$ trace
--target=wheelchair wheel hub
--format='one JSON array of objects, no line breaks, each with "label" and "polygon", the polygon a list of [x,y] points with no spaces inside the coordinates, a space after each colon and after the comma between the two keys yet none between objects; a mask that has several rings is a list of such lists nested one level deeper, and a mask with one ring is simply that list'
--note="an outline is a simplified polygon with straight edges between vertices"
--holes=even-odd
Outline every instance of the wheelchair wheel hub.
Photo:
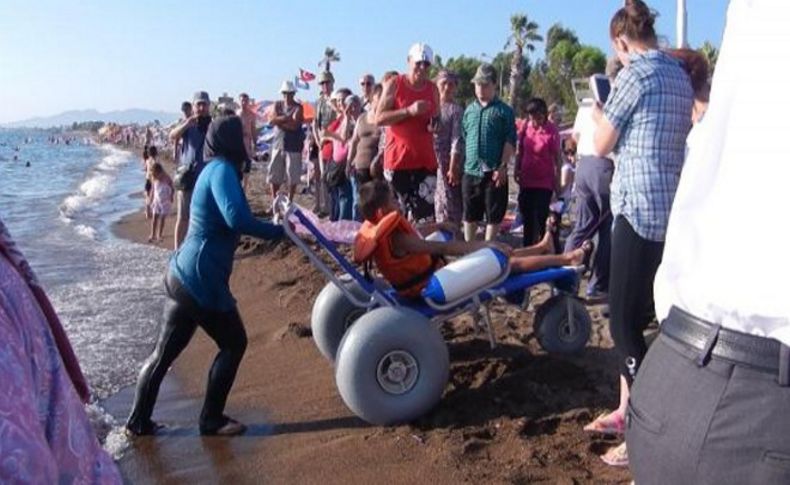
[{"label": "wheelchair wheel hub", "polygon": [[383,390],[391,394],[399,395],[407,392],[413,388],[417,381],[419,373],[419,368],[416,359],[409,352],[401,350],[398,350],[387,353],[379,362],[377,368],[377,379],[379,384]]}]

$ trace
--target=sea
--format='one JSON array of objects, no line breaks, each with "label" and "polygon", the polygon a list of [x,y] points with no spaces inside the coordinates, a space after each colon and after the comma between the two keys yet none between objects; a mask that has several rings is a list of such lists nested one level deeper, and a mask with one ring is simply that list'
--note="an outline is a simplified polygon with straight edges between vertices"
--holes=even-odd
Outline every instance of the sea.
[{"label": "sea", "polygon": [[[118,432],[120,425],[97,404],[122,388],[133,384],[142,363],[152,350],[165,305],[165,296],[162,282],[170,252],[152,246],[133,243],[114,236],[111,229],[114,222],[142,207],[144,178],[140,155],[109,145],[96,144],[78,135],[69,144],[63,143],[62,136],[42,131],[0,131],[0,216],[37,274],[62,321],[96,399],[88,410],[106,448],[117,457],[126,445]],[[53,135],[62,143],[51,142]]]}]

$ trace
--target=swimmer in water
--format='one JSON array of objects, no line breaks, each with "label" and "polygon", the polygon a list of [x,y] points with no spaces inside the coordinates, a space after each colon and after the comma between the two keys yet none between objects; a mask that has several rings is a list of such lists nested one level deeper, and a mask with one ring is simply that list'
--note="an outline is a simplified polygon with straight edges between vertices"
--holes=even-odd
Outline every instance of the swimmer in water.
[{"label": "swimmer in water", "polygon": [[30,161],[27,161],[25,165],[26,167],[30,167],[31,165]]}]

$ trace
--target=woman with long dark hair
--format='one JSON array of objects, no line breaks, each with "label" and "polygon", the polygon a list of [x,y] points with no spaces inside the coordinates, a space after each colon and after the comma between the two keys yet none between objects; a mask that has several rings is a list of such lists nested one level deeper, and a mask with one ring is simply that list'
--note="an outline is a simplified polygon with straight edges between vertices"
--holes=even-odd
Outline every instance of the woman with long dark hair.
[{"label": "woman with long dark hair", "polygon": [[244,432],[247,427],[223,414],[226,401],[247,344],[246,332],[229,285],[235,249],[241,233],[265,239],[278,239],[284,235],[282,228],[255,218],[251,212],[241,186],[243,164],[247,158],[241,120],[236,116],[225,116],[212,121],[206,136],[203,158],[210,161],[200,173],[192,194],[190,223],[184,242],[171,259],[165,283],[170,302],[155,350],[143,366],[139,377],[134,405],[126,426],[131,433],[138,435],[154,434],[159,427],[151,418],[161,382],[170,366],[187,345],[199,325],[220,348],[210,370],[204,405],[200,418],[200,433],[206,435],[236,435]]}]

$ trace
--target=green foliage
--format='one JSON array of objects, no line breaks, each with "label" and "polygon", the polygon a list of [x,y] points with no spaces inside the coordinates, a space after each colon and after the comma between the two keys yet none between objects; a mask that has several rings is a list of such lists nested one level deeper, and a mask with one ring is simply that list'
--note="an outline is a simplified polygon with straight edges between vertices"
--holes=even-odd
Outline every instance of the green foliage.
[{"label": "green foliage", "polygon": [[105,125],[105,122],[101,121],[89,121],[85,122],[73,122],[70,127],[71,131],[77,131],[98,132],[99,129]]},{"label": "green foliage", "polygon": [[546,41],[545,52],[546,57],[560,41],[566,40],[574,44],[579,44],[579,40],[574,31],[563,27],[561,23],[556,23],[549,28],[546,35]]},{"label": "green foliage", "polygon": [[535,43],[543,40],[538,31],[539,27],[537,23],[529,20],[526,14],[514,14],[511,18],[511,31],[504,48],[513,47],[509,80],[509,91],[510,105],[515,108],[519,105],[522,84],[525,77],[525,72],[523,68],[524,62],[524,50],[531,52],[535,50]]},{"label": "green foliage", "polygon": [[457,58],[449,58],[444,65],[445,68],[454,72],[458,75],[459,80],[458,87],[456,91],[456,100],[462,105],[467,105],[475,99],[474,88],[471,82],[481,61],[473,57],[461,56]]},{"label": "green foliage", "polygon": [[606,65],[606,55],[596,47],[580,44],[573,32],[558,28],[554,34],[555,43],[547,55],[547,60],[534,68],[530,80],[534,95],[543,98],[548,104],[559,103],[565,108],[565,113],[568,118],[575,115],[577,107],[572,87],[572,79],[587,77],[595,73],[604,73]]},{"label": "green foliage", "polygon": [[331,47],[325,47],[324,55],[321,61],[320,60],[318,66],[324,66],[324,71],[331,72],[331,62],[338,62],[341,60],[339,52],[335,48]]},{"label": "green foliage", "polygon": [[713,72],[715,69],[719,53],[719,51],[710,41],[705,41],[702,46],[698,51],[707,59],[710,69],[710,75],[712,78]]}]

